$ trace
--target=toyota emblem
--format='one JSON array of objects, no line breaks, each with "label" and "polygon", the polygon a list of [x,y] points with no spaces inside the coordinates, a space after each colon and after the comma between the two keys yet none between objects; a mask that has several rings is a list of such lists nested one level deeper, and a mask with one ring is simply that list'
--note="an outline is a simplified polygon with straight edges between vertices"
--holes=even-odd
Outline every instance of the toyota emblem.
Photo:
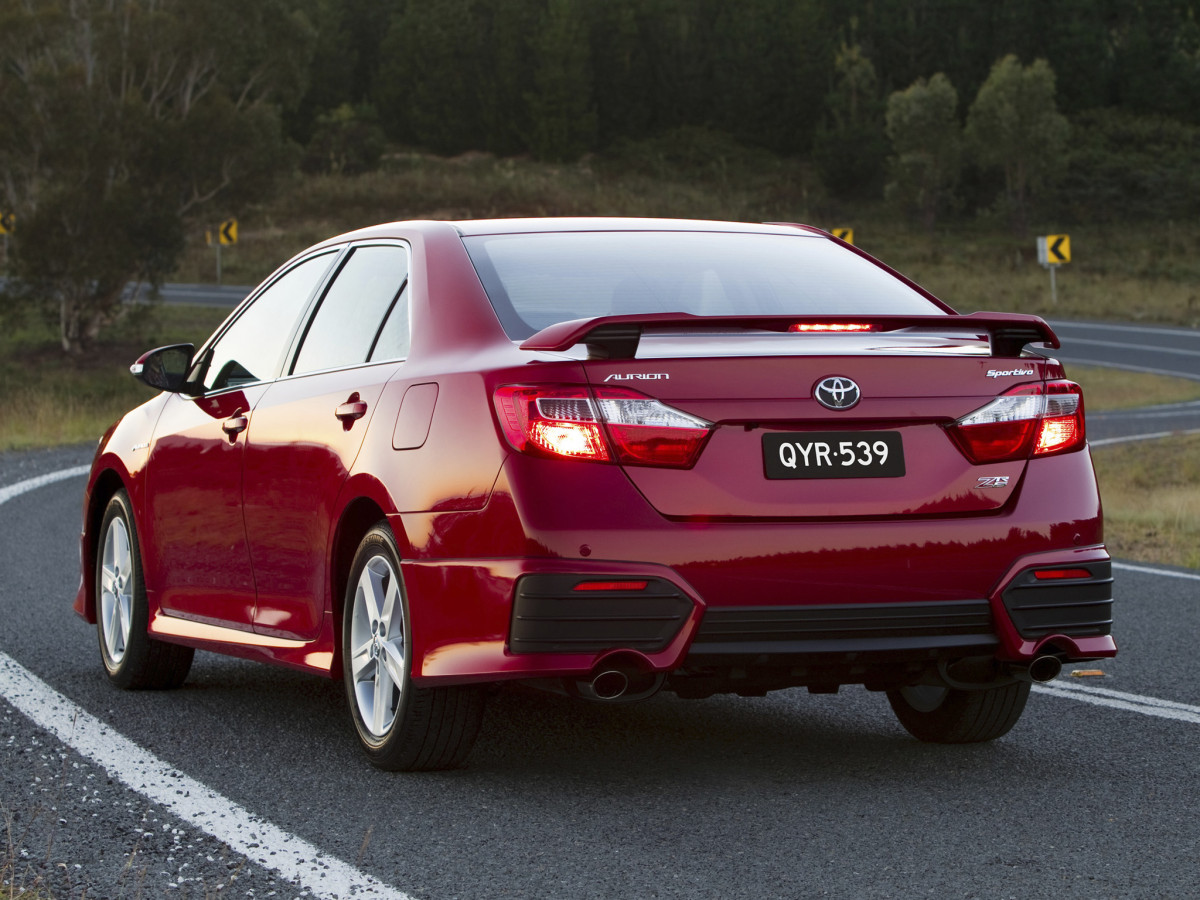
[{"label": "toyota emblem", "polygon": [[815,399],[822,405],[831,410],[845,410],[851,408],[857,404],[861,398],[861,393],[857,384],[851,379],[840,376],[830,376],[818,382],[813,392]]}]

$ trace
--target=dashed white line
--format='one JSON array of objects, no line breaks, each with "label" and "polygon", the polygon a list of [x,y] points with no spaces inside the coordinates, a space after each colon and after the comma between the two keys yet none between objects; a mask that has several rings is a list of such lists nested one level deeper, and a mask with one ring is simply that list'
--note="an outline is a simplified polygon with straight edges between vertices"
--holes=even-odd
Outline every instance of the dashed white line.
[{"label": "dashed white line", "polygon": [[391,900],[409,900],[409,896],[333,857],[312,844],[286,832],[133,743],[48,685],[0,650],[0,695],[30,720],[106,770],[111,777],[169,810],[176,816],[227,844],[236,852],[322,898],[387,898]]}]

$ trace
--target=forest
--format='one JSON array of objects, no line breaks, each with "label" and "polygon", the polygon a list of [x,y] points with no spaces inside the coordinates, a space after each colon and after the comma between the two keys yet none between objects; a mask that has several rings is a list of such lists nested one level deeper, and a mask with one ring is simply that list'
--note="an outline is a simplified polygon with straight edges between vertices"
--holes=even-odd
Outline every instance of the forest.
[{"label": "forest", "polygon": [[988,216],[1021,237],[1048,208],[1061,224],[1149,222],[1200,218],[1200,24],[1195,0],[736,0],[143,0],[0,0],[0,212],[13,222],[7,259],[10,305],[49,303],[59,316],[64,350],[79,349],[114,317],[127,281],[160,282],[173,272],[196,227],[265,202],[300,171],[319,177],[360,176],[407,152],[453,157],[472,153],[566,165],[595,162],[595,171],[708,172],[697,160],[739,160],[730,178],[782,164],[804,173],[802,191],[828,210],[878,203],[930,233],[941,222]]}]

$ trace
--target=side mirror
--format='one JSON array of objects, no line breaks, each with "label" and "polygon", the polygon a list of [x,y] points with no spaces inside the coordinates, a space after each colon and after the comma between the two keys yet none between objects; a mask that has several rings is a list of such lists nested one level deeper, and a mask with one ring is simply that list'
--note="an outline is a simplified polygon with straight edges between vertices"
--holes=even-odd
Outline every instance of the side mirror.
[{"label": "side mirror", "polygon": [[158,390],[174,393],[190,393],[186,378],[192,363],[194,344],[177,344],[151,350],[141,356],[130,368],[131,374],[140,381],[149,386]]}]

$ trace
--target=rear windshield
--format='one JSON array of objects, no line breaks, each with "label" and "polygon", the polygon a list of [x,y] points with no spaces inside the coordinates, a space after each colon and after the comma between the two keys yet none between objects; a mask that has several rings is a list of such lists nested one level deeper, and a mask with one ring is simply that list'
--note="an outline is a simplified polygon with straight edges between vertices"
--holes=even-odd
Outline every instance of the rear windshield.
[{"label": "rear windshield", "polygon": [[470,236],[462,239],[507,335],[514,340],[523,339],[550,325],[571,319],[658,312],[682,312],[700,315],[845,315],[862,314],[937,315],[945,311],[881,268],[826,239],[811,235],[693,232],[574,232],[562,233]]}]

